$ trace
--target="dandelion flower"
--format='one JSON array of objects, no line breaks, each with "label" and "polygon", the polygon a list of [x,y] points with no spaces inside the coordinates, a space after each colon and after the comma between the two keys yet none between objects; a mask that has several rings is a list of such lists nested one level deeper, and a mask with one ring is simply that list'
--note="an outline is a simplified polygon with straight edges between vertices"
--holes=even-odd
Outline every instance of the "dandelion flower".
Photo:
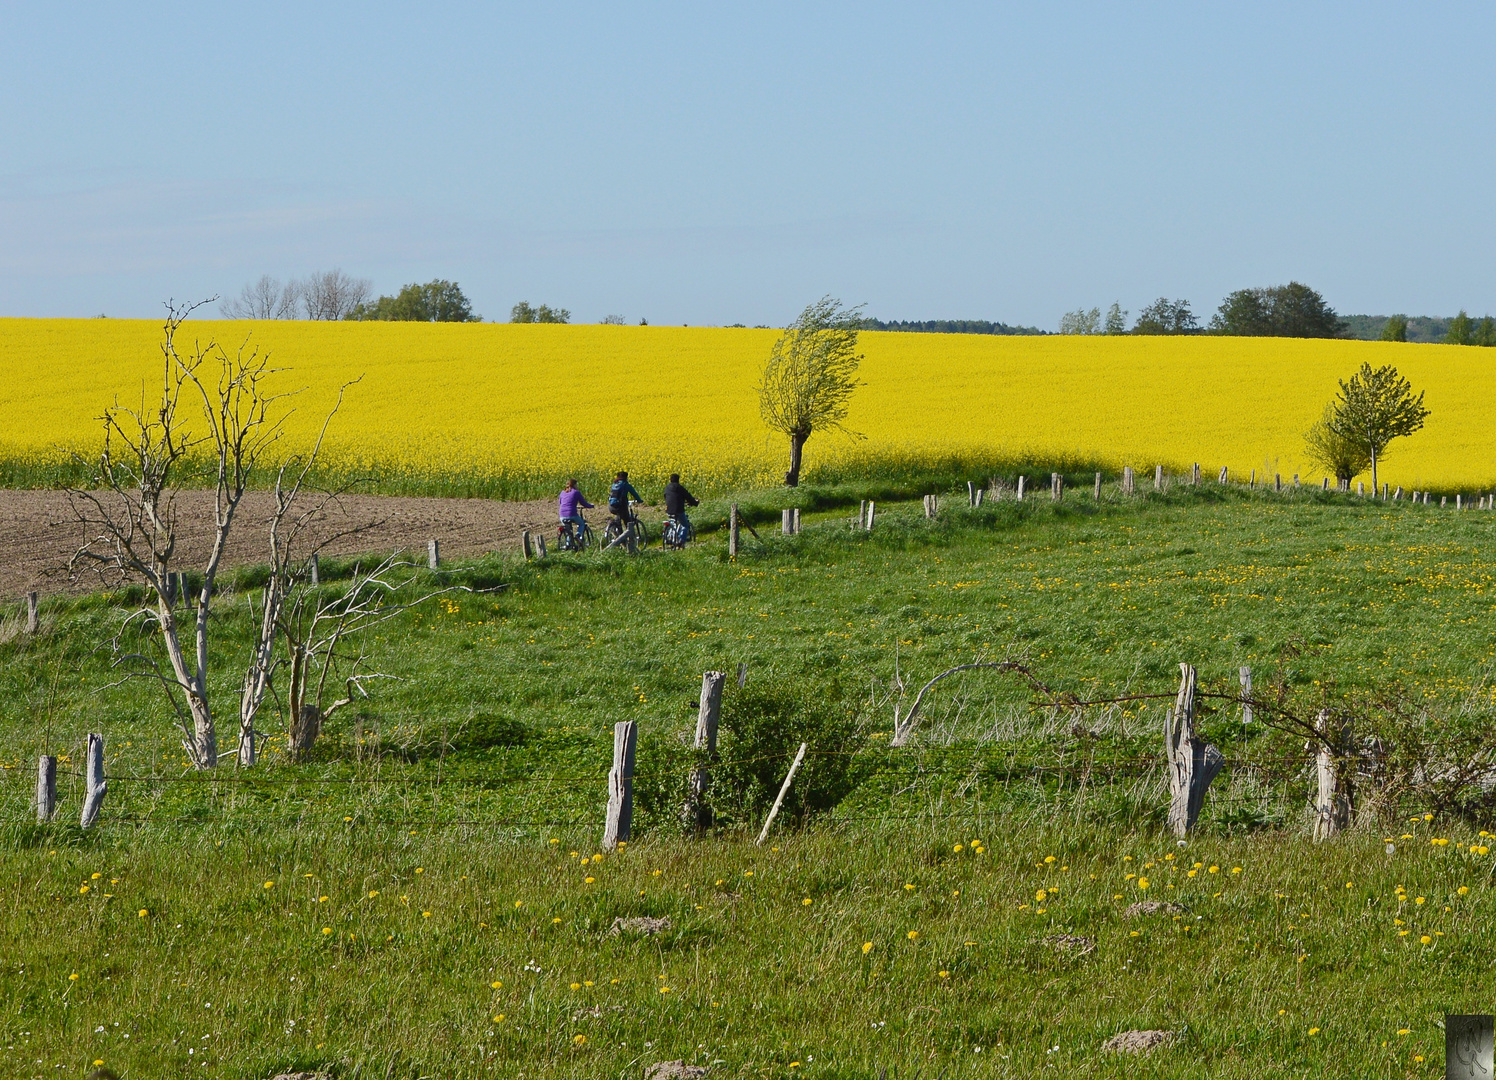
[{"label": "dandelion flower", "polygon": [[657,869],[652,872],[652,876],[657,877],[662,876],[663,870]]},{"label": "dandelion flower", "polygon": [[563,920],[559,917],[554,917],[551,924],[555,925],[560,924]]},{"label": "dandelion flower", "polygon": [[908,940],[913,941],[917,940],[920,936],[920,932],[916,930],[911,930],[907,932],[906,936]]},{"label": "dandelion flower", "polygon": [[580,1047],[585,1044],[587,1040],[585,1035],[578,1034],[573,1037],[573,1044]]},{"label": "dandelion flower", "polygon": [[1217,865],[1212,865],[1208,868],[1208,872],[1212,874],[1218,873],[1221,868]]},{"label": "dandelion flower", "polygon": [[570,989],[573,991],[577,991],[581,989],[581,984],[573,981],[570,985]]},{"label": "dandelion flower", "polygon": [[276,883],[272,880],[268,880],[263,883],[263,888],[267,890],[272,889]]},{"label": "dandelion flower", "polygon": [[811,906],[813,902],[811,898],[806,898],[802,900],[802,906]]},{"label": "dandelion flower", "polygon": [[595,877],[589,876],[584,879],[584,884],[590,884],[595,883],[596,880]]},{"label": "dandelion flower", "polygon": [[318,903],[326,903],[330,898],[326,895],[322,895],[318,897]]},{"label": "dandelion flower", "polygon": [[964,845],[958,843],[953,846],[953,853],[959,853],[964,850]]},{"label": "dandelion flower", "polygon": [[595,985],[593,981],[589,980],[584,980],[583,985],[585,987],[591,988]]},{"label": "dandelion flower", "polygon": [[432,917],[432,911],[422,911],[422,918],[428,918]]},{"label": "dandelion flower", "polygon": [[350,822],[354,819],[350,816],[344,816],[343,821],[346,823]]},{"label": "dandelion flower", "polygon": [[368,897],[372,899],[377,897],[380,895],[379,890],[369,890]]},{"label": "dandelion flower", "polygon": [[672,992],[671,988],[667,986],[663,986],[658,989],[661,994],[667,994]]},{"label": "dandelion flower", "polygon": [[332,928],[328,927],[323,927],[322,930],[323,935],[330,935],[332,932]]},{"label": "dandelion flower", "polygon": [[1198,872],[1196,869],[1190,869],[1187,873],[1187,877],[1192,878],[1196,876]]},{"label": "dandelion flower", "polygon": [[754,871],[750,870],[746,870],[748,871],[744,871],[744,877],[751,877],[754,875]]},{"label": "dandelion flower", "polygon": [[1057,861],[1055,856],[1051,855],[1046,856],[1044,860],[1045,864],[1052,864]]},{"label": "dandelion flower", "polygon": [[1048,897],[1048,891],[1041,889],[1035,895],[1035,899],[1041,903],[1046,901]]},{"label": "dandelion flower", "polygon": [[505,1018],[505,1014],[496,1014],[493,1018],[493,1023],[499,1023],[503,1022]]},{"label": "dandelion flower", "polygon": [[98,880],[102,878],[102,873],[98,872],[94,872],[91,876],[91,880]]},{"label": "dandelion flower", "polygon": [[1243,872],[1242,868],[1239,866],[1234,866],[1231,871],[1232,874],[1239,874]]},{"label": "dandelion flower", "polygon": [[492,989],[496,990],[502,988],[502,981],[495,981],[490,984]]},{"label": "dandelion flower", "polygon": [[942,979],[947,979],[950,974],[948,970],[940,970],[937,975]]},{"label": "dandelion flower", "polygon": [[85,884],[80,886],[78,890],[80,895],[87,894],[90,890],[90,886]]},{"label": "dandelion flower", "polygon": [[1139,890],[1147,890],[1149,883],[1147,877],[1139,877],[1136,883]]},{"label": "dandelion flower", "polygon": [[1415,896],[1415,905],[1422,905],[1426,902],[1426,898],[1423,896]]},{"label": "dandelion flower", "polygon": [[1469,890],[1468,886],[1460,886],[1456,891],[1459,896],[1465,896],[1469,894]]},{"label": "dandelion flower", "polygon": [[1415,1055],[1413,1060],[1417,1063],[1423,1063],[1425,1058],[1421,1055]]},{"label": "dandelion flower", "polygon": [[902,887],[907,891],[913,891],[916,887],[911,883],[907,883]]},{"label": "dandelion flower", "polygon": [[94,1059],[93,1064],[95,1067],[104,1065],[104,1059]]},{"label": "dandelion flower", "polygon": [[1410,1029],[1404,1028],[1399,1030],[1395,1033],[1399,1036],[1406,1036],[1410,1034]]},{"label": "dandelion flower", "polygon": [[81,976],[77,973],[72,973],[69,977],[69,981],[77,981]]},{"label": "dandelion flower", "polygon": [[862,946],[862,951],[864,955],[868,954],[874,946],[872,941],[865,941]]},{"label": "dandelion flower", "polygon": [[521,908],[523,904],[523,900],[516,900],[513,906],[517,909]]},{"label": "dandelion flower", "polygon": [[149,913],[147,909],[143,908],[138,911],[139,917],[143,918],[147,917]]},{"label": "dandelion flower", "polygon": [[1308,1034],[1312,1036],[1318,1034],[1322,1030],[1318,1027],[1312,1027],[1308,1030]]},{"label": "dandelion flower", "polygon": [[1420,944],[1424,945],[1428,945],[1432,944],[1432,938],[1428,935],[1422,935],[1420,938]]},{"label": "dandelion flower", "polygon": [[1411,931],[1404,929],[1398,932],[1398,937],[1405,937],[1409,935]]},{"label": "dandelion flower", "polygon": [[422,874],[424,871],[423,867],[417,866],[414,871],[417,874]]}]

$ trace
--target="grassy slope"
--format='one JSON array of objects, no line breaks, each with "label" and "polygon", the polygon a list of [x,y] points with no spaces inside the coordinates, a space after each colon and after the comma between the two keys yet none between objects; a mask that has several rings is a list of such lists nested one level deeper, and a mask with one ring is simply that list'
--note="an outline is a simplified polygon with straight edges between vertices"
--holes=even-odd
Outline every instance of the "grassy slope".
[{"label": "grassy slope", "polygon": [[[1024,647],[1052,683],[1073,690],[1171,689],[1178,659],[1194,660],[1207,680],[1283,661],[1298,692],[1395,680],[1446,697],[1474,685],[1492,654],[1488,518],[1340,500],[1249,498],[1206,490],[1128,506],[1006,504],[930,524],[901,509],[868,539],[829,519],[728,564],[716,537],[681,555],[478,566],[473,580],[512,579],[516,588],[407,619],[379,643],[380,662],[411,680],[384,688],[364,715],[335,725],[316,763],[263,768],[251,785],[114,781],[99,832],[25,825],[24,798],[58,672],[68,673],[51,708],[54,744],[75,749],[86,730],[108,731],[114,775],[172,774],[179,759],[155,698],[142,686],[111,689],[96,644],[122,612],[103,598],[54,604],[44,638],[0,645],[0,758],[4,758],[0,903],[9,963],[0,972],[5,1074],[53,1074],[100,1057],[141,1077],[169,1069],[254,1078],[297,1060],[391,1075],[635,1075],[642,1061],[705,1054],[730,1074],[872,1075],[878,1066],[937,1061],[956,1075],[1109,1074],[1095,1047],[1114,1029],[1183,1025],[1214,1076],[1259,1076],[1266,1060],[1288,1075],[1398,1075],[1436,1066],[1441,1012],[1489,1009],[1480,981],[1496,956],[1477,928],[1492,917],[1491,859],[1426,845],[1425,828],[1476,844],[1464,826],[1424,825],[1389,859],[1378,836],[1359,835],[1312,858],[1297,828],[1232,837],[1213,803],[1203,836],[1179,852],[1128,805],[1159,800],[1148,785],[1060,798],[1052,783],[999,783],[979,766],[998,751],[1061,754],[1014,686],[974,682],[936,702],[929,744],[893,756],[868,739],[873,769],[850,814],[764,852],[731,833],[718,842],[685,845],[657,827],[626,853],[583,872],[574,855],[594,852],[613,720],[639,718],[647,740],[689,728],[701,670],[747,661],[755,679],[865,680],[891,674],[895,640],[906,672],[926,676],[983,648]],[[1139,892],[1124,876],[1149,860],[1152,895],[1186,899],[1192,916],[1137,927],[1118,914]],[[671,914],[676,929],[648,943],[605,937],[614,915]],[[1110,748],[1152,753],[1158,713],[1112,718]],[[1082,960],[1057,955],[1040,940],[1059,930],[1095,936],[1098,950]],[[225,598],[223,649],[247,632],[243,599]],[[1184,1055],[1166,1055],[1144,1074],[1185,1076]],[[1162,859],[1168,852],[1206,865],[1194,880]],[[1212,718],[1212,738],[1235,737],[1227,717]],[[1041,916],[1035,891],[1060,883]],[[232,701],[233,677],[224,671],[218,700]]]}]

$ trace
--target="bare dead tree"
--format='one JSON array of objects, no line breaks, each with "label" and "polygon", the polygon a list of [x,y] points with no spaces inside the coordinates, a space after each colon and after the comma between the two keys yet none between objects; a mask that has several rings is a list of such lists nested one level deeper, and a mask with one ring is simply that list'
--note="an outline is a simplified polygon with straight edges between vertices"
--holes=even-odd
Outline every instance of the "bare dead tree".
[{"label": "bare dead tree", "polygon": [[[266,355],[244,344],[232,356],[212,341],[179,351],[176,336],[184,320],[207,301],[181,306],[169,304],[161,351],[165,363],[160,408],[148,409],[143,391],[138,409],[115,404],[103,414],[104,445],[94,469],[92,488],[67,491],[72,514],[85,531],[85,540],[69,561],[69,574],[76,580],[85,568],[92,568],[109,588],[131,579],[142,580],[152,591],[152,602],[126,619],[125,628],[142,618],[154,621],[166,664],[151,655],[124,651],[124,627],[112,642],[117,663],[159,683],[174,709],[189,760],[200,770],[215,767],[218,757],[216,732],[207,683],[210,615],[217,575],[250,475],[282,433],[285,415],[272,416],[272,407],[285,395],[269,393],[265,382],[274,372]],[[176,550],[175,496],[181,475],[197,471],[215,491],[213,541],[197,596],[189,601],[190,629],[178,623],[170,582]]]},{"label": "bare dead tree", "polygon": [[240,701],[238,764],[244,767],[254,766],[257,757],[255,721],[270,688],[277,663],[275,645],[287,599],[307,581],[311,560],[330,544],[371,528],[378,522],[366,521],[322,536],[302,554],[299,546],[309,525],[324,517],[328,508],[339,501],[342,491],[305,494],[308,478],[315,465],[331,423],[341,407],[346,390],[360,380],[354,380],[341,388],[336,402],[325,418],[316,440],[308,454],[283,463],[278,470],[274,491],[274,508],[268,524],[269,575],[262,597],[262,607],[251,658],[246,670]]},{"label": "bare dead tree", "polygon": [[313,320],[341,320],[358,305],[368,302],[372,296],[372,282],[367,279],[352,278],[339,269],[311,274],[300,286],[300,299],[306,318]]},{"label": "bare dead tree", "polygon": [[283,286],[275,277],[263,275],[255,282],[246,284],[238,298],[224,301],[220,305],[221,314],[230,319],[290,319],[295,318],[303,284],[293,279]]},{"label": "bare dead tree", "polygon": [[[367,572],[356,567],[347,586],[329,598],[302,588],[284,605],[280,629],[286,645],[288,738],[287,751],[293,760],[305,757],[318,737],[325,722],[337,711],[368,695],[367,685],[376,680],[395,678],[387,673],[365,670],[368,655],[356,646],[361,635],[420,604],[447,593],[475,591],[463,585],[433,590],[419,590],[417,579],[401,573],[416,566],[395,553]],[[338,697],[329,701],[329,686]]]}]

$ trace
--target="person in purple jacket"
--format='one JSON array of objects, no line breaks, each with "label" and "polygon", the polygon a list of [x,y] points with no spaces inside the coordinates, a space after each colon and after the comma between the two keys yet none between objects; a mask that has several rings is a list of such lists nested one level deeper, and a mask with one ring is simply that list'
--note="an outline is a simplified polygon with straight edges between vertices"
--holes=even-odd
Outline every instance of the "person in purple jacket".
[{"label": "person in purple jacket", "polygon": [[578,488],[576,479],[569,480],[565,489],[560,493],[558,503],[559,518],[561,523],[571,523],[575,534],[579,536],[585,523],[580,513],[580,509],[594,507]]}]

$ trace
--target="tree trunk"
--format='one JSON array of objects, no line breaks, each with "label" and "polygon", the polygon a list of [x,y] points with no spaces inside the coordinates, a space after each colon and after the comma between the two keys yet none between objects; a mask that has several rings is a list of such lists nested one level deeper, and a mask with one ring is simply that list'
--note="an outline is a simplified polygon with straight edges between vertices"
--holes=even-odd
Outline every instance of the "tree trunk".
[{"label": "tree trunk", "polygon": [[1377,489],[1378,467],[1376,447],[1373,445],[1371,448],[1371,465],[1373,485],[1372,485],[1374,493]]},{"label": "tree trunk", "polygon": [[798,485],[802,462],[803,446],[811,433],[807,431],[796,431],[790,433],[791,460],[790,468],[785,477],[786,486],[794,487]]}]

